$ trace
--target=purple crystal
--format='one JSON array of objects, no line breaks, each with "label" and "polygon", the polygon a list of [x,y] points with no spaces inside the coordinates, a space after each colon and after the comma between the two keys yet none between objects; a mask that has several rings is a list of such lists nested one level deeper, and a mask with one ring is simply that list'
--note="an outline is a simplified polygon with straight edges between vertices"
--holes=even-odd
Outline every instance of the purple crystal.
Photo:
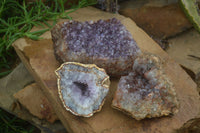
[{"label": "purple crystal", "polygon": [[120,21],[115,18],[106,21],[104,20],[99,20],[95,23],[90,22],[85,22],[69,21],[64,23],[61,28],[62,28],[62,33],[66,42],[67,43],[70,50],[76,53],[83,53],[83,48],[85,53],[89,56],[96,56],[106,58],[104,57],[114,58],[123,57],[127,57],[133,55],[138,49],[137,45],[135,45],[135,41],[133,39],[131,35],[121,23]]},{"label": "purple crystal", "polygon": [[90,95],[90,90],[88,88],[88,84],[87,83],[77,82],[79,81],[74,81],[73,84],[77,86],[81,91],[81,95],[84,96],[89,97]]},{"label": "purple crystal", "polygon": [[109,83],[110,85],[109,76],[105,73],[104,69],[100,69],[95,65],[90,64],[90,65],[83,64],[72,62],[68,62],[63,64],[62,63],[61,67],[56,70],[56,73],[58,77],[58,90],[60,98],[63,103],[64,107],[75,115],[87,117],[89,117],[93,115],[93,113],[100,111],[102,107],[109,89]]},{"label": "purple crystal", "polygon": [[159,57],[151,54],[145,54],[143,55],[138,57],[135,61],[133,67],[133,71],[126,76],[122,76],[120,79],[116,93],[113,101],[112,104],[113,107],[126,112],[136,119],[138,120],[143,119],[146,117],[150,118],[153,117],[157,117],[165,115],[168,115],[172,113],[176,113],[178,110],[178,101],[177,101],[175,89],[172,83],[169,79],[165,74],[162,67],[162,63]]},{"label": "purple crystal", "polygon": [[54,50],[56,58],[62,63],[69,61],[76,62],[80,62],[86,64],[95,64],[100,67],[104,68],[110,75],[119,76],[126,74],[130,71],[134,60],[141,52],[129,31],[125,27],[120,21],[115,18],[105,20],[98,20],[97,22],[89,21],[84,22],[70,21],[64,22],[55,26],[51,31],[52,35],[52,39],[54,43]]}]

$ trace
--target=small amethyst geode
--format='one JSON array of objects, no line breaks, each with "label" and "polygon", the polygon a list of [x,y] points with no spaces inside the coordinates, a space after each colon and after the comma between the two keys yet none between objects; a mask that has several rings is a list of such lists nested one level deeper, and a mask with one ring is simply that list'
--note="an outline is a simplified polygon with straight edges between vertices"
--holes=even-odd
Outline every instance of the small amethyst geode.
[{"label": "small amethyst geode", "polygon": [[112,102],[112,106],[117,109],[121,110],[130,115],[134,118],[138,120],[140,120],[146,118],[158,117],[175,113],[178,111],[178,106],[179,104],[176,95],[175,89],[172,83],[168,77],[166,75],[163,70],[161,61],[159,57],[151,54],[144,54],[136,59],[133,66],[133,71],[127,76],[122,76],[119,81],[118,88],[115,94],[114,98]]},{"label": "small amethyst geode", "polygon": [[80,116],[89,117],[93,115],[93,113],[100,111],[104,103],[105,99],[106,96],[109,90],[110,81],[109,78],[104,69],[99,68],[95,65],[93,64],[89,64],[89,65],[78,63],[72,62],[68,62],[63,64],[56,70],[56,74],[58,78],[57,82],[58,86],[58,90],[59,96],[65,108],[65,109],[69,111],[75,115]]},{"label": "small amethyst geode", "polygon": [[95,64],[100,67],[104,68],[109,75],[114,76],[119,76],[127,74],[131,69],[133,62],[137,55],[141,53],[141,52],[129,31],[125,27],[120,21],[115,18],[105,20],[98,20],[97,22],[89,21],[83,22],[73,21],[69,21],[58,24],[51,30],[52,38],[54,45],[54,52],[57,60],[61,62],[61,63],[69,61],[78,62],[86,64]]}]

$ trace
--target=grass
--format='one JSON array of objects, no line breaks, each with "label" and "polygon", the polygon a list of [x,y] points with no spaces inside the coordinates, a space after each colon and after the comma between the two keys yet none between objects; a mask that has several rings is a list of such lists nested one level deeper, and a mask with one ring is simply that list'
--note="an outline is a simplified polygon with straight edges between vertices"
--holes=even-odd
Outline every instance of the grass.
[{"label": "grass", "polygon": [[[9,73],[13,62],[13,59],[16,57],[13,52],[13,48],[11,46],[14,41],[22,37],[27,37],[32,39],[35,40],[41,39],[40,36],[41,35],[50,29],[55,24],[56,24],[56,20],[60,18],[71,19],[70,14],[72,12],[80,8],[91,5],[96,4],[96,0],[79,0],[77,4],[68,4],[71,6],[71,10],[69,12],[65,12],[65,8],[64,4],[69,1],[65,0],[46,0],[46,3],[44,3],[40,0],[36,0],[36,2],[28,3],[30,4],[25,3],[25,0],[0,0],[0,77],[1,77]],[[48,28],[41,30],[33,32],[29,31],[31,30],[33,26],[43,26],[44,28],[45,24]],[[51,25],[46,21],[50,21],[49,20],[53,21],[55,23]],[[8,70],[9,71],[4,71],[4,70]]]},{"label": "grass", "polygon": [[[71,4],[71,10],[65,13],[65,8],[64,4],[68,1],[66,0],[47,0],[45,4],[40,0],[28,4],[23,0],[0,0],[0,77],[4,76],[12,71],[11,68],[16,59],[16,55],[14,51],[12,46],[11,46],[14,41],[22,37],[27,37],[36,40],[41,39],[40,36],[41,35],[52,28],[51,27],[55,25],[58,18],[73,19],[70,17],[70,13],[80,8],[91,5],[96,4],[96,0],[79,0],[77,4]],[[0,133],[31,133],[34,131],[34,127],[29,125],[29,123],[17,118],[17,117],[13,116],[6,112],[0,109]],[[42,30],[31,32],[31,28],[35,26],[42,26],[42,27],[46,26],[49,27]],[[54,21],[53,25],[51,25],[46,21],[50,21],[48,20]]]},{"label": "grass", "polygon": [[31,127],[29,123],[14,116],[1,109],[0,110],[0,133],[32,133],[35,129],[36,128],[32,126]]}]

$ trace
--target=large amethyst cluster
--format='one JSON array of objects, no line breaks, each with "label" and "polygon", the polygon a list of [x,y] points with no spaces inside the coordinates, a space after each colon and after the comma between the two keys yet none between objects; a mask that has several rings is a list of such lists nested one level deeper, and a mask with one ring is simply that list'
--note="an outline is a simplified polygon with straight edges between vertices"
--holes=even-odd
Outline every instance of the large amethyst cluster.
[{"label": "large amethyst cluster", "polygon": [[129,31],[123,25],[120,21],[115,18],[105,20],[98,20],[97,22],[89,21],[84,22],[70,21],[65,22],[57,25],[53,28],[52,33],[52,37],[54,44],[55,55],[60,62],[72,61],[79,62],[87,64],[88,63],[96,64],[96,65],[105,69],[110,75],[114,76],[118,76],[126,74],[130,71],[133,62],[136,56],[140,54],[140,50],[137,45]]},{"label": "large amethyst cluster", "polygon": [[68,45],[68,48],[72,51],[78,54],[81,53],[85,52],[87,56],[91,56],[103,58],[112,58],[127,57],[134,54],[138,48],[137,47],[134,40],[133,40],[131,35],[126,29],[120,22],[120,21],[114,18],[106,21],[100,20],[95,23],[92,21],[80,23],[81,22],[73,21],[65,22],[61,31],[64,36],[65,41]]},{"label": "large amethyst cluster", "polygon": [[123,111],[127,113],[133,117],[138,120],[146,118],[157,117],[165,115],[167,115],[175,113],[178,111],[178,101],[177,101],[175,89],[172,83],[169,79],[165,74],[163,70],[162,65],[160,58],[154,55],[150,54],[146,54],[146,55],[141,56],[136,59],[133,66],[133,71],[127,76],[122,76],[120,79],[116,93],[113,101],[112,104],[113,107]]}]

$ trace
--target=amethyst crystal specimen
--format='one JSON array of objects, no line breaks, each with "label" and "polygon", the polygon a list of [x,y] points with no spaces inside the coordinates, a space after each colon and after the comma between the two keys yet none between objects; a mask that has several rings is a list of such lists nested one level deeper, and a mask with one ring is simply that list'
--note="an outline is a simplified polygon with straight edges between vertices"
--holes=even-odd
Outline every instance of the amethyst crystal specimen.
[{"label": "amethyst crystal specimen", "polygon": [[158,117],[175,113],[178,111],[178,101],[176,97],[176,94],[175,89],[172,83],[166,76],[163,71],[162,66],[162,64],[160,58],[154,55],[150,54],[146,54],[146,55],[141,56],[136,59],[133,66],[133,72],[129,73],[129,75],[127,76],[122,76],[119,82],[117,92],[116,90],[115,96],[112,102],[112,106],[117,109],[121,110],[130,115],[134,118],[138,120],[144,119],[145,118]]},{"label": "amethyst crystal specimen", "polygon": [[133,62],[137,55],[141,53],[141,52],[136,43],[133,39],[131,35],[121,23],[120,21],[115,18],[111,19],[105,20],[99,20],[96,22],[91,21],[87,22],[68,21],[57,25],[51,31],[52,35],[52,39],[54,43],[54,52],[56,57],[58,61],[63,62],[71,61],[78,62],[86,64],[94,64],[105,69],[107,73],[113,76],[119,76],[127,74],[131,69]]},{"label": "amethyst crystal specimen", "polygon": [[99,68],[95,65],[93,64],[89,65],[72,62],[68,62],[63,64],[56,70],[56,74],[58,78],[57,82],[58,86],[58,90],[59,96],[65,108],[69,111],[75,115],[87,117],[89,117],[93,115],[93,113],[100,111],[104,103],[105,99],[106,96],[109,90],[109,86],[110,82],[109,77],[106,73],[104,69]]}]

